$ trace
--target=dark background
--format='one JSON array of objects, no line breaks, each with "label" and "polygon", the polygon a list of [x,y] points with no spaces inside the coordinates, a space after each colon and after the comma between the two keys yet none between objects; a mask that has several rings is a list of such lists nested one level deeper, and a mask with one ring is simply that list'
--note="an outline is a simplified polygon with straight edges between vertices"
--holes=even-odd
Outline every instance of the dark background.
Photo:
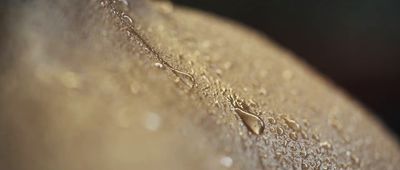
[{"label": "dark background", "polygon": [[347,0],[343,1],[321,0],[306,1],[294,0],[172,0],[177,4],[208,11],[215,14],[229,18],[254,28],[266,34],[277,42],[299,55],[308,63],[331,79],[376,113],[399,137],[400,133],[400,53],[400,0]]}]

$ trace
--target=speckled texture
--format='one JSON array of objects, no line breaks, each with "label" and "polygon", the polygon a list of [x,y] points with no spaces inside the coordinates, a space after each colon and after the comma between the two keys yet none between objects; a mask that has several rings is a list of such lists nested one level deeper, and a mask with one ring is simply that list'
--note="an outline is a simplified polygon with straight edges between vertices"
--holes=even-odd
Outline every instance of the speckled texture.
[{"label": "speckled texture", "polygon": [[1,74],[0,121],[0,133],[2,137],[0,149],[0,169],[41,169],[248,169],[395,169],[399,166],[400,156],[398,144],[366,110],[300,61],[292,54],[254,31],[229,21],[196,11],[174,6],[168,2],[135,0],[125,1],[89,1],[49,2],[43,1],[16,3],[17,8],[9,13],[7,22],[10,33],[7,49],[2,49],[2,60],[7,66]]}]

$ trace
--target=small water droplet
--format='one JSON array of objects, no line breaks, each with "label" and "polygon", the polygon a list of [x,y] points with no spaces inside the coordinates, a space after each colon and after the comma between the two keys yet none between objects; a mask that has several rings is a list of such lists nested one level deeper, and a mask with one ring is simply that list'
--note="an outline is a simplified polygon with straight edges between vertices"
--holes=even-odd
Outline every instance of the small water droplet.
[{"label": "small water droplet", "polygon": [[283,135],[284,131],[283,128],[279,127],[277,129],[277,134],[279,135]]},{"label": "small water droplet", "polygon": [[317,141],[319,141],[320,140],[319,135],[314,132],[312,135],[312,138]]},{"label": "small water droplet", "polygon": [[283,120],[284,118],[286,124],[292,129],[296,131],[299,131],[300,129],[300,125],[294,120],[290,119],[286,117],[283,117]]},{"label": "small water droplet", "polygon": [[352,155],[351,158],[353,164],[359,165],[360,163],[360,161],[358,157],[354,155]]},{"label": "small water droplet", "polygon": [[222,158],[221,156],[220,163],[220,164],[227,168],[231,167],[233,164],[233,159],[231,157],[227,156],[223,156]]},{"label": "small water droplet", "polygon": [[220,78],[222,74],[222,70],[220,69],[216,69],[215,72]]},{"label": "small water droplet", "polygon": [[155,63],[154,66],[160,69],[164,69],[165,68],[163,64],[159,63]]},{"label": "small water droplet", "polygon": [[259,90],[259,94],[262,95],[267,95],[267,92],[265,88],[260,88]]},{"label": "small water droplet", "polygon": [[307,133],[303,130],[302,129],[301,134],[303,139],[308,139],[308,137]]},{"label": "small water droplet", "polygon": [[265,127],[263,120],[259,117],[254,114],[246,112],[241,109],[237,108],[234,108],[235,111],[243,121],[246,126],[254,133],[258,135],[262,134]]},{"label": "small water droplet", "polygon": [[153,131],[157,131],[159,128],[161,124],[161,120],[162,121],[159,115],[155,113],[149,113],[145,115],[144,124],[145,128],[148,130]]},{"label": "small water droplet", "polygon": [[125,13],[123,12],[122,11],[121,18],[125,23],[129,24],[133,24],[133,19]]},{"label": "small water droplet", "polygon": [[291,132],[289,135],[290,138],[295,141],[298,139],[297,133],[295,132]]},{"label": "small water droplet", "polygon": [[272,117],[268,117],[267,119],[269,123],[273,125],[276,124],[276,120]]},{"label": "small water droplet", "polygon": [[195,80],[193,76],[191,74],[180,71],[176,69],[171,68],[172,72],[177,76],[180,78],[177,80],[182,80],[183,83],[191,89],[195,86]]},{"label": "small water droplet", "polygon": [[115,7],[117,10],[126,11],[129,9],[128,6],[129,5],[127,0],[114,0],[113,3],[115,6]]},{"label": "small water droplet", "polygon": [[303,158],[307,157],[308,154],[306,150],[303,148],[300,153],[300,154]]},{"label": "small water droplet", "polygon": [[303,170],[305,170],[309,169],[309,165],[308,164],[303,162],[301,166]]},{"label": "small water droplet", "polygon": [[319,144],[320,146],[321,147],[328,150],[332,149],[332,146],[329,142],[325,141],[323,142],[322,142]]}]

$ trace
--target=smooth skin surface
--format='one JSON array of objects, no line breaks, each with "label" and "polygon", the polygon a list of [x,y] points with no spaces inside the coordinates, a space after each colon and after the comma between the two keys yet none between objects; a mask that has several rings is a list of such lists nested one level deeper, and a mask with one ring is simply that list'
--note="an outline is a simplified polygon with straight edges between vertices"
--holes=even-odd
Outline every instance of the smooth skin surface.
[{"label": "smooth skin surface", "polygon": [[400,150],[397,142],[369,112],[299,60],[291,53],[276,45],[263,35],[232,22],[202,12],[174,6],[168,2],[139,0],[121,1],[84,1],[74,0],[63,2],[41,0],[8,3],[3,20],[6,26],[3,32],[6,38],[2,39],[0,86],[0,169],[17,170],[27,170],[148,169],[372,169],[395,169],[400,166]]}]

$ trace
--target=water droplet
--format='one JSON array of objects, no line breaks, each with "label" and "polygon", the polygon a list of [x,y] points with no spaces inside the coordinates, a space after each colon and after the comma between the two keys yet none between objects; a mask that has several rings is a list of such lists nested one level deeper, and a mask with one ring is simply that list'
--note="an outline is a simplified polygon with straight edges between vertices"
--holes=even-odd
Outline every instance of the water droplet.
[{"label": "water droplet", "polygon": [[297,133],[295,132],[291,132],[289,135],[290,138],[295,141],[298,139]]},{"label": "water droplet", "polygon": [[266,95],[267,93],[266,89],[264,88],[260,88],[259,90],[259,94],[262,95]]},{"label": "water droplet", "polygon": [[163,64],[159,63],[155,63],[154,66],[160,69],[164,69],[165,68]]},{"label": "water droplet", "polygon": [[183,83],[191,89],[195,86],[195,80],[193,76],[191,74],[180,71],[176,69],[171,68],[172,72],[177,76],[180,78],[177,80],[182,80]]},{"label": "water droplet", "polygon": [[304,126],[309,127],[309,121],[307,119],[303,119],[303,122]]},{"label": "water droplet", "polygon": [[267,119],[269,123],[273,125],[276,124],[276,120],[272,117],[268,117]]},{"label": "water droplet", "polygon": [[277,129],[277,134],[279,135],[283,135],[284,131],[283,128],[279,127]]},{"label": "water droplet", "polygon": [[325,141],[323,142],[322,142],[319,144],[320,146],[321,147],[328,150],[332,149],[332,146],[329,142]]},{"label": "water droplet", "polygon": [[303,130],[302,129],[301,134],[303,139],[308,139],[308,137],[307,133]]},{"label": "water droplet", "polygon": [[352,155],[351,158],[353,164],[359,165],[360,163],[360,161],[358,157],[354,155]]},{"label": "water droplet", "polygon": [[319,141],[320,140],[319,135],[314,132],[312,135],[312,138],[317,141]]},{"label": "water droplet", "polygon": [[133,19],[125,13],[123,11],[122,13],[121,18],[125,23],[129,24],[133,24]]},{"label": "water droplet", "polygon": [[145,115],[144,124],[145,128],[148,130],[153,131],[157,131],[159,128],[161,124],[161,119],[159,115],[155,113],[149,113]]},{"label": "water droplet", "polygon": [[80,77],[76,74],[74,72],[68,71],[63,73],[62,73],[60,78],[61,82],[66,88],[75,89],[80,87],[81,83]]},{"label": "water droplet", "polygon": [[307,157],[308,154],[306,150],[303,148],[300,153],[300,154],[303,158]]},{"label": "water droplet", "polygon": [[221,156],[220,163],[220,164],[227,168],[231,167],[233,163],[233,161],[231,157],[227,156],[223,156],[222,158]]},{"label": "water droplet", "polygon": [[309,169],[309,165],[306,163],[302,163],[301,167],[303,167],[301,168],[305,170]]},{"label": "water droplet", "polygon": [[299,131],[300,129],[300,125],[294,120],[290,119],[286,117],[282,118],[284,119],[286,124],[292,129],[296,131]]},{"label": "water droplet", "polygon": [[128,6],[128,1],[126,0],[119,0],[120,2],[127,6]]},{"label": "water droplet", "polygon": [[128,0],[114,0],[113,2],[114,6],[116,9],[117,10],[123,11],[127,11],[129,9],[128,6],[129,5],[127,1]]},{"label": "water droplet", "polygon": [[265,127],[263,120],[259,117],[254,114],[246,112],[241,109],[237,108],[234,108],[235,111],[243,121],[246,126],[254,133],[258,135],[262,134]]}]

